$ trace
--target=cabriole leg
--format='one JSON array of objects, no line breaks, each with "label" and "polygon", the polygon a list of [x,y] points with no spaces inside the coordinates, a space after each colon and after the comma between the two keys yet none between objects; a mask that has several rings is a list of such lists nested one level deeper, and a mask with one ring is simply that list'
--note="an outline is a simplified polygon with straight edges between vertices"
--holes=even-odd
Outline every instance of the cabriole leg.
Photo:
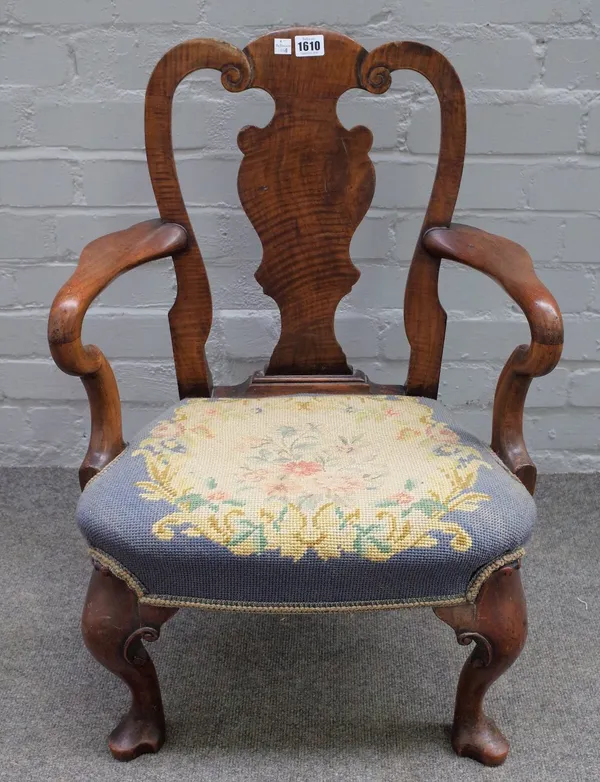
[{"label": "cabriole leg", "polygon": [[106,568],[96,564],[87,593],[82,619],[82,631],[86,646],[101,664],[124,681],[131,691],[132,701],[130,709],[110,735],[109,748],[116,759],[125,761],[133,759],[144,753],[157,752],[163,744],[165,737],[165,722],[159,684],[154,666],[142,642],[158,640],[161,625],[175,613],[178,609],[140,606],[136,596],[123,581],[112,575]]},{"label": "cabriole leg", "polygon": [[484,584],[475,603],[434,609],[436,614],[455,631],[459,643],[466,645],[474,641],[475,648],[463,667],[458,684],[452,734],[452,746],[458,755],[470,757],[486,765],[495,766],[502,764],[507,756],[509,748],[508,742],[491,719],[484,714],[483,705],[484,696],[493,682],[503,674],[518,657],[525,643],[527,631],[526,605],[519,572],[520,562],[498,569]]}]

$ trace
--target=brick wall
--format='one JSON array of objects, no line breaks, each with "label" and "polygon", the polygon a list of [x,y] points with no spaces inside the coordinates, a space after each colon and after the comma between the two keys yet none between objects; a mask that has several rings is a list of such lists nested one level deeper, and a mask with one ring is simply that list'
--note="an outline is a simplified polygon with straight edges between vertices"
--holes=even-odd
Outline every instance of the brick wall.
[{"label": "brick wall", "polygon": [[[271,28],[293,24],[330,25],[355,37],[369,48],[390,39],[416,39],[440,48],[453,61],[468,92],[468,156],[457,215],[459,219],[518,240],[530,250],[540,275],[557,296],[565,314],[567,343],[561,365],[551,376],[535,382],[529,397],[526,429],[530,448],[544,471],[587,470],[600,466],[600,0],[456,0],[450,4],[429,0],[306,0],[298,5],[287,0],[73,0],[0,0],[0,464],[77,464],[85,448],[89,419],[81,383],[56,371],[48,355],[45,333],[48,306],[88,240],[156,214],[143,154],[143,91],[154,63],[171,45],[192,37],[215,36],[241,45]],[[392,89],[381,99],[352,92],[341,99],[339,113],[345,125],[364,122],[374,130],[377,189],[372,209],[353,239],[352,254],[363,276],[340,310],[337,323],[340,340],[353,362],[379,381],[404,379],[408,354],[401,309],[407,269],[434,172],[439,131],[438,111],[430,88],[420,76],[395,74]],[[234,141],[238,128],[247,123],[265,124],[272,112],[272,100],[263,94],[232,95],[221,89],[216,73],[203,72],[183,83],[175,104],[175,132],[183,188],[209,270],[217,311],[209,351],[217,381],[238,381],[264,362],[277,337],[277,312],[251,277],[260,259],[260,245],[238,203],[235,180],[240,154]],[[129,435],[176,397],[166,313],[175,295],[170,261],[153,263],[118,280],[90,312],[84,335],[101,346],[113,362],[119,380]],[[494,385],[500,368],[515,345],[528,339],[528,328],[518,311],[489,279],[448,263],[441,274],[441,299],[450,315],[440,396],[466,426],[488,439]]]}]

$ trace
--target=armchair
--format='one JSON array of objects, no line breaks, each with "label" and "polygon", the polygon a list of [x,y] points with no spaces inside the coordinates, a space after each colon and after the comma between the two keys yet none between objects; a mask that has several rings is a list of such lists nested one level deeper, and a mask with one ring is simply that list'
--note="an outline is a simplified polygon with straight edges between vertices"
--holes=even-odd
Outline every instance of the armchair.
[{"label": "armchair", "polygon": [[[535,468],[523,441],[523,409],[531,378],[550,372],[560,358],[563,335],[559,306],[536,276],[527,251],[510,241],[451,222],[460,183],[465,149],[465,100],[457,73],[440,53],[419,43],[390,43],[368,52],[347,36],[324,30],[296,28],[264,35],[241,50],[222,42],[200,38],[175,47],[161,59],[150,79],[146,99],[146,151],[160,217],[100,239],[86,246],[75,273],[58,294],[50,312],[49,341],[54,360],[63,371],[82,377],[91,405],[91,441],[79,474],[83,493],[76,513],[94,565],[82,619],[83,639],[95,658],[129,685],[132,706],[108,739],[113,756],[123,761],[160,749],[166,734],[158,678],[144,643],[158,639],[161,626],[181,607],[257,612],[353,611],[428,606],[454,630],[460,644],[475,644],[459,679],[452,733],[454,751],[492,766],[504,762],[509,744],[482,708],[486,690],[518,657],[526,638],[526,606],[518,569],[535,517]],[[349,366],[334,332],[337,305],[359,278],[349,254],[350,239],[371,203],[376,176],[368,154],[373,137],[367,127],[343,128],[336,115],[337,98],[352,87],[377,95],[388,90],[394,69],[414,69],[431,81],[442,107],[439,164],[405,290],[404,319],[412,354],[405,385],[379,386]],[[213,387],[204,351],[212,320],[211,296],[202,256],[181,195],[173,154],[170,117],[175,88],[188,73],[201,68],[219,69],[226,90],[264,89],[275,99],[275,113],[267,128],[245,127],[237,139],[244,156],[237,181],[241,202],[263,244],[263,257],[255,278],[281,310],[281,335],[266,368],[238,386]],[[98,348],[81,344],[81,325],[89,304],[117,276],[141,264],[171,255],[177,276],[177,296],[169,317],[180,400],[126,445],[123,440],[118,389],[109,363]],[[491,448],[460,428],[437,400],[446,318],[438,297],[438,272],[442,257],[492,276],[525,312],[531,329],[531,345],[516,347],[500,376],[495,397]],[[292,54],[277,54],[275,39],[289,39]]]}]

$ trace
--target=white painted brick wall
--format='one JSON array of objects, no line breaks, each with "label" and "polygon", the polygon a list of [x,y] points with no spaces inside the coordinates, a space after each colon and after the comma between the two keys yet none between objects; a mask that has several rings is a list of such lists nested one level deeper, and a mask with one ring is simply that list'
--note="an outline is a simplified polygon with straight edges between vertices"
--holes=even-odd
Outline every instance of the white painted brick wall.
[{"label": "white painted brick wall", "polygon": [[[599,469],[600,457],[600,0],[455,0],[450,4],[431,0],[306,0],[300,4],[285,0],[89,0],[0,0],[0,464],[78,464],[90,429],[82,384],[56,370],[48,354],[45,333],[47,311],[56,290],[71,274],[82,248],[92,239],[157,214],[143,154],[143,92],[154,64],[171,45],[193,37],[217,37],[242,45],[276,25],[329,25],[353,36],[369,48],[391,39],[416,39],[438,47],[454,62],[468,93],[468,156],[457,218],[524,244],[564,310],[567,340],[562,364],[551,376],[533,382],[526,417],[527,440],[542,469],[552,471]],[[363,122],[372,128],[378,182],[373,207],[352,241],[351,252],[363,276],[341,306],[337,321],[338,334],[351,359],[378,381],[403,381],[410,353],[402,323],[402,299],[410,259],[435,170],[440,114],[431,89],[418,74],[395,74],[391,91],[379,98],[353,91],[340,100],[339,115],[348,127]],[[182,184],[208,267],[217,309],[208,349],[218,382],[237,382],[263,364],[277,337],[279,313],[252,278],[261,256],[260,244],[239,204],[235,179],[240,157],[235,135],[243,124],[266,124],[274,101],[264,93],[232,95],[222,90],[217,74],[205,72],[186,79],[176,96],[174,128]],[[91,310],[84,335],[101,345],[113,362],[121,386],[126,434],[130,435],[177,397],[166,317],[176,291],[170,261],[158,261],[118,279]],[[494,386],[502,364],[517,343],[527,339],[527,326],[516,308],[488,278],[446,262],[441,273],[441,299],[450,316],[440,394],[465,426],[488,439]]]}]

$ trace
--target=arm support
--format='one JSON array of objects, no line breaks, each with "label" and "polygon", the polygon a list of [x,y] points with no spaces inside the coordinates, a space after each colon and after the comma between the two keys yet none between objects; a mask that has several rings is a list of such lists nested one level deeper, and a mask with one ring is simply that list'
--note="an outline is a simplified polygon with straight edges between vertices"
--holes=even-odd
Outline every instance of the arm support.
[{"label": "arm support", "polygon": [[531,258],[521,246],[511,241],[468,226],[453,224],[448,228],[433,228],[425,233],[422,241],[428,252],[437,257],[453,260],[481,271],[496,281],[523,310],[531,329],[531,344],[518,346],[508,360],[499,378],[495,392],[491,447],[532,494],[535,488],[536,469],[527,451],[523,437],[523,414],[526,395],[533,378],[547,374],[555,367],[561,356],[563,340],[563,327],[561,313],[553,296],[536,276]]},{"label": "arm support", "polygon": [[146,262],[168,256],[185,247],[187,243],[187,234],[181,226],[159,220],[151,220],[95,240],[84,249],[75,272],[60,290],[51,307],[48,330],[50,349],[55,362],[64,372],[81,377],[89,399],[91,414],[91,430],[89,448],[80,469],[80,482],[83,488],[87,481],[120,453],[125,446],[123,439],[119,393],[113,371],[103,353],[95,346],[82,344],[81,333],[84,316],[92,301],[119,275]]}]

